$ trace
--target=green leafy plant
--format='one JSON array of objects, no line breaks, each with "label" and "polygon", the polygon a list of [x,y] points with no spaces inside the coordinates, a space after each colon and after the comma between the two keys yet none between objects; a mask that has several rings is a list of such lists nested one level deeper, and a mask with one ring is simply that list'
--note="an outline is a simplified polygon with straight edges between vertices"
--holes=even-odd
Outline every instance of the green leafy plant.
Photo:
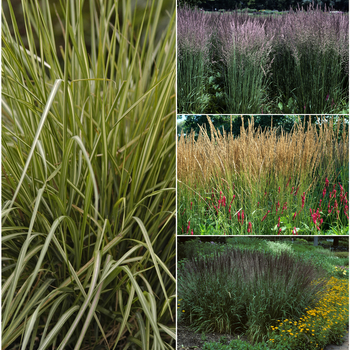
[{"label": "green leafy plant", "polygon": [[[61,1],[59,21],[62,28],[64,44],[60,49],[56,42],[50,2],[44,1],[22,1],[22,11],[26,29],[25,38],[21,37],[16,15],[9,0],[9,17],[2,16],[2,276],[2,348],[43,349],[50,347],[77,349],[83,347],[106,346],[111,349],[132,347],[170,349],[174,347],[175,281],[174,275],[175,149],[175,16],[174,5],[166,13],[163,1],[152,1],[142,10],[131,1]],[[90,12],[90,37],[86,38],[82,15],[83,4]],[[161,13],[168,24],[161,29]]]}]

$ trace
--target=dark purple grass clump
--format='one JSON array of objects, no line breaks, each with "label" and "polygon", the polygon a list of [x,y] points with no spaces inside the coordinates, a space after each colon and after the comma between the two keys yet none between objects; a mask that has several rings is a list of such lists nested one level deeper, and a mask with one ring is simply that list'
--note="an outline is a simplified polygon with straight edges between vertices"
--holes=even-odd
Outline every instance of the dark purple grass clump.
[{"label": "dark purple grass clump", "polygon": [[186,312],[181,315],[182,320],[190,325],[195,331],[230,333],[244,333],[253,341],[267,340],[268,329],[280,319],[299,319],[304,313],[306,308],[315,305],[325,290],[327,281],[324,270],[318,269],[309,261],[303,261],[286,252],[276,255],[267,252],[235,249],[217,253],[188,260],[180,269],[178,273],[178,291],[182,309]]}]

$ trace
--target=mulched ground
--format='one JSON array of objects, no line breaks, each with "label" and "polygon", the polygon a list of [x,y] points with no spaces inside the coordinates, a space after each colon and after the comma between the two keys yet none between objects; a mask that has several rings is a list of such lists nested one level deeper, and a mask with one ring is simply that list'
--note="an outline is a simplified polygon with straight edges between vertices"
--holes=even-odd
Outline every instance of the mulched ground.
[{"label": "mulched ground", "polygon": [[[177,350],[188,350],[190,349],[201,350],[205,342],[219,342],[221,337],[225,336],[226,340],[225,344],[228,344],[231,340],[239,338],[235,335],[216,333],[205,333],[205,335],[201,333],[195,333],[189,328],[182,324],[177,324]],[[245,336],[240,336],[240,339],[247,340]]]}]

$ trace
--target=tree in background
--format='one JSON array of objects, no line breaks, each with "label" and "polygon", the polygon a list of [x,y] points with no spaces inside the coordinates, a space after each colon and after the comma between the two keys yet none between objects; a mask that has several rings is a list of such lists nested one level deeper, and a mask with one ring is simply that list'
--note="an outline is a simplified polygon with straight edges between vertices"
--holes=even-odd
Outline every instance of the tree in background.
[{"label": "tree in background", "polygon": [[[301,123],[310,120],[312,124],[320,124],[321,120],[319,116],[311,115],[313,116],[305,116],[289,115],[285,116],[281,115],[275,115],[270,117],[262,115],[260,116],[254,116],[254,128],[257,129],[260,127],[264,130],[266,128],[277,128],[281,128],[285,132],[290,132],[295,124],[299,119]],[[196,137],[199,133],[201,126],[210,131],[208,120],[206,115],[189,115],[177,125],[177,135],[181,134],[181,129],[185,133],[189,133],[194,129]],[[209,116],[215,128],[221,131],[230,132],[231,130],[231,116],[223,115],[217,115],[213,116]],[[249,120],[253,116],[232,116],[232,132],[235,137],[239,136],[243,118],[245,128],[247,128]],[[341,124],[340,131],[338,136],[341,140],[341,137],[343,130],[347,131],[349,127],[349,117],[344,115],[344,123]],[[322,116],[327,120],[331,118],[331,116]],[[307,123],[305,123],[305,127],[307,127]],[[333,118],[338,118],[337,116]]]},{"label": "tree in background", "polygon": [[[208,121],[206,115],[191,115],[187,116],[183,124],[182,123],[184,133],[188,133],[193,129],[197,136],[201,126],[205,128],[210,129]],[[282,127],[286,131],[290,131],[298,117],[296,116],[285,116],[277,115],[272,117],[272,123],[273,127]],[[231,132],[231,117],[226,115],[217,115],[215,116],[210,116],[211,121],[215,127],[220,129],[220,131],[225,130],[225,132]],[[263,129],[267,127],[271,127],[271,118],[266,116],[254,116],[254,127],[257,129],[259,126]],[[232,116],[232,132],[234,136],[239,136],[242,124],[242,120],[241,116]],[[244,126],[246,128],[248,127],[248,123],[251,117],[252,116],[243,116]]]}]

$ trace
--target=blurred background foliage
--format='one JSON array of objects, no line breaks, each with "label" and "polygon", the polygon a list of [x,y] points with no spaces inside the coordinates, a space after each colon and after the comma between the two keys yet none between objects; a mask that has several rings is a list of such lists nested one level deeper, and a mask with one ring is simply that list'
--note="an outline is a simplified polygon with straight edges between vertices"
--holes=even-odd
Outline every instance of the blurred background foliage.
[{"label": "blurred background foliage", "polygon": [[[60,47],[64,47],[64,39],[63,35],[64,27],[64,8],[60,0],[50,0],[51,7],[49,9],[53,24],[53,28],[58,51]],[[23,43],[28,49],[28,43],[26,33],[25,24],[23,16],[22,0],[12,0],[11,4],[16,17],[18,26]],[[161,35],[165,30],[169,22],[169,13],[171,10],[173,4],[173,0],[163,0],[164,4],[157,27],[156,40],[160,39]],[[135,25],[135,29],[140,28],[144,11],[145,11],[146,7],[151,8],[151,2],[146,0],[132,0],[132,11],[136,10],[133,24]],[[89,8],[89,2],[85,1],[83,6],[84,30],[86,48],[88,52],[90,52],[91,34],[90,15]],[[5,16],[9,21],[10,19],[9,7],[7,1],[2,1],[2,8]],[[119,20],[121,24],[123,22],[122,5],[122,1],[119,1]],[[60,61],[63,67],[63,58],[57,53],[60,58]],[[112,16],[111,23],[113,23],[114,19]],[[143,42],[143,38],[141,38],[141,45]],[[36,40],[36,44],[39,45],[38,40]]]},{"label": "blurred background foliage", "polygon": [[295,9],[298,7],[305,7],[312,3],[321,6],[322,8],[327,7],[342,11],[348,12],[348,8],[349,4],[348,0],[301,0],[303,1],[295,0],[178,0],[177,2],[178,6],[183,6],[185,5],[193,7],[199,7],[205,10],[210,11],[242,9],[269,10],[276,10],[280,11],[287,10],[291,8]]},{"label": "blurred background foliage", "polygon": [[[316,124],[320,122],[320,116],[314,115],[309,116],[287,115],[273,115],[269,116],[263,115],[254,115],[254,126],[256,129],[260,127],[263,129],[272,127],[275,128],[280,128],[284,130],[284,132],[290,132],[297,121],[303,123],[305,121],[310,119],[313,124]],[[242,116],[214,115],[216,116],[211,115],[210,117],[215,128],[220,128],[221,131],[230,132],[231,130],[231,116],[232,118],[232,132],[235,137],[239,136],[242,125],[242,119],[243,117],[244,127],[247,128],[251,116],[246,115],[241,117]],[[180,137],[182,129],[185,134],[194,130],[197,136],[200,129],[199,125],[203,126],[208,130],[210,130],[208,120],[206,115],[190,115],[186,116],[177,116],[177,133]],[[342,129],[348,130],[349,126],[349,117],[344,115],[344,123],[341,124],[340,137]],[[321,116],[327,121],[332,116]],[[343,118],[343,115],[338,117]]]}]

